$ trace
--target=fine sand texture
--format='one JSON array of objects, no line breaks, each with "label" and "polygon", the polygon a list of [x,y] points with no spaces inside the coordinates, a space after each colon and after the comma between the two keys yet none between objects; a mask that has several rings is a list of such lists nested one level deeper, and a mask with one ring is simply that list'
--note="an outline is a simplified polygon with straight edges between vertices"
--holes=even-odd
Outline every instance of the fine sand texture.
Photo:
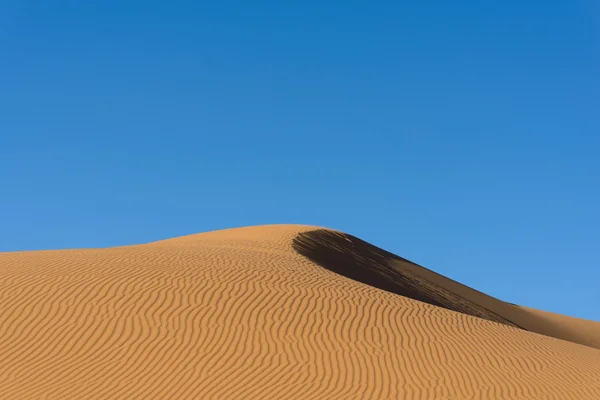
[{"label": "fine sand texture", "polygon": [[323,228],[295,225],[268,225],[203,233],[139,245],[112,248],[0,253],[0,400],[38,399],[390,399],[600,399],[600,323],[520,307],[486,295],[347,234]]}]

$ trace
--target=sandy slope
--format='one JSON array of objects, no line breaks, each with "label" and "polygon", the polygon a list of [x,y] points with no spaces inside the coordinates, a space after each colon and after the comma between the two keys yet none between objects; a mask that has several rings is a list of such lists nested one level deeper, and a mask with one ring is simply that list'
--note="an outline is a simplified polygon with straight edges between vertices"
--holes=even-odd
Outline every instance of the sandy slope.
[{"label": "sandy slope", "polygon": [[134,246],[105,249],[0,253],[0,399],[385,399],[408,398],[459,399],[600,399],[600,327],[595,323],[510,305],[463,286],[349,236],[307,226],[277,225],[218,231]]}]

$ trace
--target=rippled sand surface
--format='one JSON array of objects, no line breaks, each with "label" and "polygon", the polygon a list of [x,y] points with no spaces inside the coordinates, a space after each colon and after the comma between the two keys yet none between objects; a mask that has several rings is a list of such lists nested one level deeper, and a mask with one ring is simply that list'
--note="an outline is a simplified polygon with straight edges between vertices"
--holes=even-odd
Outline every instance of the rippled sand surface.
[{"label": "rippled sand surface", "polygon": [[140,245],[112,248],[0,253],[0,399],[476,399],[600,399],[600,324],[508,304],[476,291],[346,234],[316,227],[293,225],[271,225],[209,232]]}]

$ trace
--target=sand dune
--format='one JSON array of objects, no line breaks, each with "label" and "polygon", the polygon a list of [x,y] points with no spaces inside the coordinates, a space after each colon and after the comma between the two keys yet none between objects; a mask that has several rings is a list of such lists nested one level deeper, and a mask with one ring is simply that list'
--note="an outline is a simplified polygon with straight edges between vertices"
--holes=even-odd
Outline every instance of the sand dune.
[{"label": "sand dune", "polygon": [[0,253],[0,399],[477,399],[600,399],[600,324],[513,305],[485,295],[351,236],[313,226],[273,225],[209,232],[140,245],[102,249]]}]

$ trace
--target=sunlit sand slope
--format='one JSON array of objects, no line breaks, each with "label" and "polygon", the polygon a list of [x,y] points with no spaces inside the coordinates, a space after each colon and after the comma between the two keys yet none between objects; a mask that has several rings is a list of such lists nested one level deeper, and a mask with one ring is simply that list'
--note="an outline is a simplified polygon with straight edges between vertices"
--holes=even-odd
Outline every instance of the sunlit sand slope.
[{"label": "sunlit sand slope", "polygon": [[600,399],[600,354],[597,323],[517,307],[475,291],[350,236],[309,226],[275,225],[210,232],[141,245],[104,249],[0,253],[0,399],[411,399]]}]

